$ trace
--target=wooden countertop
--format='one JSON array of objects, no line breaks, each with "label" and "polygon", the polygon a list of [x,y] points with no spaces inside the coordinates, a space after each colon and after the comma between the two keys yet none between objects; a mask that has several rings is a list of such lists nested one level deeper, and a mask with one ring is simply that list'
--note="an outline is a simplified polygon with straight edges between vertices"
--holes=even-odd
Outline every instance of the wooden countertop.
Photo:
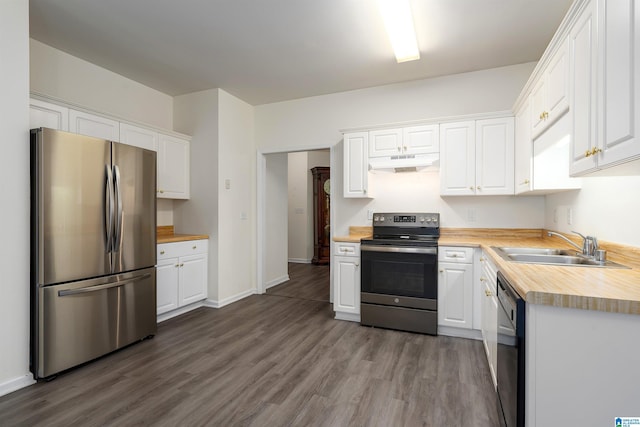
[{"label": "wooden countertop", "polygon": [[195,240],[208,239],[210,236],[202,234],[201,235],[187,234],[174,234],[174,226],[157,226],[157,244],[178,242]]},{"label": "wooden countertop", "polygon": [[[570,248],[568,244],[555,237],[547,238],[545,230],[535,229],[454,229],[442,228],[439,246],[465,246],[482,248],[516,290],[528,303],[608,312],[640,315],[640,248],[604,242],[600,242],[600,248],[607,250],[607,259],[625,265],[631,269],[570,266],[559,266],[518,263],[507,261],[500,257],[491,247],[521,247]],[[333,241],[358,242],[364,237],[350,231],[350,237],[336,237]]]},{"label": "wooden countertop", "polygon": [[341,242],[360,243],[361,239],[366,238],[372,237],[373,232],[371,226],[349,226],[349,236],[339,236],[333,237],[333,241],[337,242]]},{"label": "wooden countertop", "polygon": [[462,246],[481,247],[492,260],[519,294],[529,303],[590,310],[630,314],[640,314],[640,248],[619,245],[611,243],[601,242],[600,247],[607,250],[608,259],[631,268],[625,269],[572,266],[559,266],[517,263],[504,260],[490,246],[524,247],[567,248],[568,244],[555,237],[549,238],[539,230],[537,238],[530,234],[520,237],[517,231],[507,230],[493,231],[483,235],[448,235],[444,232],[439,239],[439,246]]}]

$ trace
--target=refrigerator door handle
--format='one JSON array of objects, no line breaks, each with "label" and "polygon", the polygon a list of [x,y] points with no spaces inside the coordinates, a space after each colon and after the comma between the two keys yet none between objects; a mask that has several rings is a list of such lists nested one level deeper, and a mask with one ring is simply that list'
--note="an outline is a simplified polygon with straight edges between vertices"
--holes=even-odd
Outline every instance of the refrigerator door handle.
[{"label": "refrigerator door handle", "polygon": [[125,286],[125,285],[151,277],[151,273],[145,273],[147,274],[140,275],[127,280],[114,282],[101,285],[97,285],[75,289],[58,291],[58,296],[61,297],[93,292],[112,288]]},{"label": "refrigerator door handle", "polygon": [[106,245],[106,250],[108,253],[112,252],[113,246],[113,232],[114,226],[113,222],[114,214],[114,201],[113,180],[111,168],[109,165],[105,165],[106,172],[105,197],[105,211]]},{"label": "refrigerator door handle", "polygon": [[116,203],[116,210],[115,227],[113,251],[119,253],[122,240],[123,222],[123,206],[121,186],[120,177],[120,171],[118,165],[113,165],[113,171],[115,187],[115,191],[114,191]]}]

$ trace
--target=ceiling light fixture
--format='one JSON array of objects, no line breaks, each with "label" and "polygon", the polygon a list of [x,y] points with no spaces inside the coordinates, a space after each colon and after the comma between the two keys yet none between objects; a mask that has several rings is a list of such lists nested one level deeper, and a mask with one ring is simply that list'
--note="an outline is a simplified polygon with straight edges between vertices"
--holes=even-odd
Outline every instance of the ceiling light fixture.
[{"label": "ceiling light fixture", "polygon": [[420,59],[420,54],[418,49],[409,0],[378,0],[379,9],[384,21],[386,29],[398,63]]}]

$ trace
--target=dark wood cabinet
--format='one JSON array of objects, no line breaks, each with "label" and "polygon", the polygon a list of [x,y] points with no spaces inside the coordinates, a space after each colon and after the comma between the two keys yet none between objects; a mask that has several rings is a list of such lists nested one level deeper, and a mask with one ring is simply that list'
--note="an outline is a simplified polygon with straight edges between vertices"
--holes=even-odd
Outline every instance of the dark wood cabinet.
[{"label": "dark wood cabinet", "polygon": [[314,232],[314,255],[312,261],[313,264],[328,264],[330,257],[330,167],[313,167],[311,171],[313,178]]}]

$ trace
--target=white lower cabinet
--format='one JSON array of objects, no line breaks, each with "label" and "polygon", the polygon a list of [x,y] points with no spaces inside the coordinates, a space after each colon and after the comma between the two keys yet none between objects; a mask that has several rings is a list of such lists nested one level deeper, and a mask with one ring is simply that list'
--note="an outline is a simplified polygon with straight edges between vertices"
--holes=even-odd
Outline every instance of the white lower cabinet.
[{"label": "white lower cabinet", "polygon": [[342,320],[360,321],[360,275],[361,271],[360,264],[360,243],[350,243],[336,242],[334,245],[334,254],[340,255],[334,255],[332,264],[334,289],[334,299],[333,308],[335,312],[335,318]]},{"label": "white lower cabinet", "polygon": [[207,280],[208,240],[196,240],[184,242],[157,244],[157,314],[161,315],[207,298]]},{"label": "white lower cabinet", "polygon": [[481,309],[482,338],[489,365],[491,375],[495,387],[497,384],[497,337],[498,303],[496,294],[497,270],[495,266],[484,252],[480,258],[481,265],[479,281],[479,285],[483,291]]},{"label": "white lower cabinet", "polygon": [[438,265],[439,270],[438,281],[438,325],[467,329],[472,329],[473,323],[473,248],[440,247]]}]

